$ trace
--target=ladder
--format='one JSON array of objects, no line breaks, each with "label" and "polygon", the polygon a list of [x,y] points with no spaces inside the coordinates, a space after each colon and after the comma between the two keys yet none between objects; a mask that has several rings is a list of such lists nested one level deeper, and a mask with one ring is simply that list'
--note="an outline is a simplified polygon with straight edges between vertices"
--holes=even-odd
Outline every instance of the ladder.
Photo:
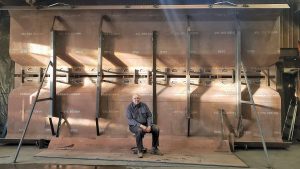
[{"label": "ladder", "polygon": [[[52,118],[51,118],[56,110],[56,82],[60,82],[56,80],[56,72],[61,70],[56,70],[56,62],[57,58],[56,53],[56,32],[58,32],[53,29],[54,27],[55,21],[58,20],[58,16],[54,16],[53,22],[51,30],[51,47],[52,49],[51,53],[50,60],[44,73],[34,101],[27,121],[21,138],[19,142],[17,150],[14,158],[13,163],[16,163],[16,161],[18,157],[20,149],[22,144],[29,125],[34,110],[36,105],[38,102],[47,101],[51,100],[50,113],[51,111],[51,116],[49,119],[49,121],[51,128],[52,135],[55,135],[54,129],[52,121]],[[48,70],[51,66],[52,68],[50,71],[50,97],[48,98],[43,98],[39,99],[39,95],[45,80]],[[62,112],[60,112],[59,117],[59,121],[57,129],[56,137],[58,137],[62,115]]]},{"label": "ladder", "polygon": [[282,139],[289,141],[292,141],[293,139],[293,137],[295,126],[297,115],[299,98],[298,97],[298,93],[299,89],[298,85],[299,81],[299,70],[298,70],[296,79],[295,84],[295,97],[293,97],[290,101],[289,106],[287,111],[285,120],[284,125],[282,131]]},{"label": "ladder", "polygon": [[[27,130],[32,116],[34,110],[37,103],[43,101],[49,100],[53,99],[51,97],[49,98],[45,98],[39,99],[39,95],[41,90],[47,73],[50,66],[50,65],[53,66],[51,60],[48,64],[46,69],[43,75],[43,77],[41,83],[39,87],[34,101],[32,107],[27,121],[21,138],[18,145],[17,151],[15,155],[14,160],[13,162],[16,163],[17,158],[22,144]],[[51,121],[50,122],[51,124]]]},{"label": "ladder", "polygon": [[[247,75],[247,71],[244,66],[242,62],[241,63],[241,72],[243,72],[244,77],[246,85],[250,99],[249,101],[245,101],[241,100],[241,103],[248,104],[250,104],[253,109],[256,119],[257,126],[259,130],[260,134],[260,136],[264,151],[267,163],[268,163],[268,167],[272,168],[271,165],[267,149],[265,140],[260,121],[260,118],[256,108],[256,105],[254,101],[251,89],[249,84]],[[242,127],[242,117],[241,113],[239,118],[238,125],[238,131],[240,130],[239,128]]]},{"label": "ladder", "polygon": [[282,131],[282,138],[288,141],[292,141],[293,137],[294,130],[296,118],[297,116],[298,102],[298,98],[296,97],[295,99],[291,99],[286,116],[284,124]]},{"label": "ladder", "polygon": [[[63,112],[59,112],[58,116],[59,120],[57,125],[57,129],[55,134],[54,127],[52,122],[52,118],[53,114],[56,110],[56,103],[55,105],[56,97],[56,82],[61,82],[57,80],[56,79],[56,73],[53,73],[54,72],[59,71],[61,71],[56,69],[56,58],[54,55],[55,59],[52,58],[49,62],[41,80],[41,82],[36,94],[34,102],[33,102],[31,110],[23,132],[22,136],[19,142],[16,154],[13,162],[15,163],[17,159],[20,149],[27,131],[32,116],[36,105],[39,101],[40,102],[51,100],[52,101],[51,110],[52,113],[50,118],[49,116],[49,121],[51,128],[52,135],[54,135],[57,137],[59,137],[59,133],[61,126],[61,120],[64,119],[65,119]],[[53,70],[52,75],[52,85],[50,84],[50,93],[50,97],[48,98],[39,98],[40,92],[44,83],[48,70],[50,66],[51,66]]]}]

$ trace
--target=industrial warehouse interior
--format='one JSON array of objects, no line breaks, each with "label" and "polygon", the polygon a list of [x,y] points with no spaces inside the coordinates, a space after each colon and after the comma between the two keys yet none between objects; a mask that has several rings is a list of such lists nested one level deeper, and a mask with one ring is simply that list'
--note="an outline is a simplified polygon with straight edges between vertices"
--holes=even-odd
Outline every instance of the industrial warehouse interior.
[{"label": "industrial warehouse interior", "polygon": [[0,0],[0,169],[134,169],[209,168],[226,169],[249,168],[298,169],[300,165],[300,112],[298,107],[300,91],[300,0],[115,0]]}]

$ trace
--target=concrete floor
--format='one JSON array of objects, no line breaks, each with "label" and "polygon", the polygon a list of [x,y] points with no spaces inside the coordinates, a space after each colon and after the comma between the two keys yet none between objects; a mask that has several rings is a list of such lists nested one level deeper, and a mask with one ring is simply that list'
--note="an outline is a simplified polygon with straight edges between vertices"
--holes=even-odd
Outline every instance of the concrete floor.
[{"label": "concrete floor", "polygon": [[[15,152],[17,148],[16,146],[1,145],[0,148],[0,169],[36,169],[40,168],[47,169],[75,169],[79,168],[88,169],[144,169],[166,169],[175,168],[173,169],[186,168],[194,169],[203,168],[230,169],[237,169],[237,167],[204,166],[202,165],[186,165],[158,163],[140,162],[113,161],[109,160],[97,160],[75,159],[44,158],[38,157],[34,157],[34,155],[42,151],[44,149],[39,149],[34,146],[23,146],[20,152],[17,162],[15,165],[12,163]],[[296,144],[291,146],[286,150],[269,150],[269,154],[272,164],[273,168],[278,169],[300,169],[300,144]],[[260,169],[267,168],[267,163],[266,163],[263,150],[238,150],[235,154],[251,168],[256,168]],[[73,165],[66,165],[71,164]]]}]

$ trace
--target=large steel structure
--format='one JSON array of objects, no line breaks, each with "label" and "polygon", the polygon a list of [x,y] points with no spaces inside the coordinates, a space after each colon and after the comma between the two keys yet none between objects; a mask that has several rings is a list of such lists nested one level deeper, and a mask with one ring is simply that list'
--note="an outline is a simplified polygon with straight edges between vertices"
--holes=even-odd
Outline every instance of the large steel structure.
[{"label": "large steel structure", "polygon": [[[124,114],[126,107],[130,102],[132,94],[139,93],[154,113],[154,120],[161,128],[161,134],[170,137],[185,136],[202,139],[207,143],[207,139],[221,141],[233,139],[239,142],[260,142],[262,138],[268,143],[281,143],[281,116],[280,95],[275,91],[276,71],[273,64],[279,59],[280,36],[279,10],[269,9],[262,10],[256,9],[238,10],[244,6],[231,9],[205,9],[201,10],[191,9],[151,9],[154,7],[144,6],[149,10],[139,10],[144,8],[127,7],[123,9],[107,7],[107,9],[91,11],[84,10],[72,11],[57,10],[33,11],[11,11],[10,55],[17,64],[15,81],[17,85],[9,97],[8,133],[7,138],[19,138],[22,133],[39,85],[44,74],[46,82],[41,91],[36,108],[32,111],[33,115],[25,138],[36,139],[51,139],[55,135],[61,139],[53,141],[51,148],[59,147],[66,144],[77,143],[75,138],[126,138],[130,136]],[[45,72],[45,68],[50,61],[50,72]],[[250,84],[251,91],[248,95],[246,84]],[[257,126],[256,114],[262,122]],[[250,104],[242,100],[253,100]],[[245,66],[241,72],[241,62]],[[166,144],[173,139],[165,139]],[[220,148],[212,145],[213,150]]]}]

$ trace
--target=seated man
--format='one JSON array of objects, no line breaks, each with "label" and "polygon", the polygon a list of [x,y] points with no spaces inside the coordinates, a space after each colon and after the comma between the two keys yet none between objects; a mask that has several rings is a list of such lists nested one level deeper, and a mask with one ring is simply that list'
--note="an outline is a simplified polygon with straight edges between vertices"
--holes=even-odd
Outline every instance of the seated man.
[{"label": "seated man", "polygon": [[162,155],[159,150],[158,148],[159,144],[159,130],[158,126],[152,123],[152,114],[148,107],[145,103],[140,102],[140,96],[136,94],[135,93],[132,97],[132,103],[129,104],[127,108],[126,114],[130,131],[135,134],[136,139],[136,143],[138,150],[138,157],[141,158],[143,157],[143,153],[142,151],[144,147],[143,146],[143,138],[146,133],[152,133],[152,148],[151,153],[157,155]]}]

